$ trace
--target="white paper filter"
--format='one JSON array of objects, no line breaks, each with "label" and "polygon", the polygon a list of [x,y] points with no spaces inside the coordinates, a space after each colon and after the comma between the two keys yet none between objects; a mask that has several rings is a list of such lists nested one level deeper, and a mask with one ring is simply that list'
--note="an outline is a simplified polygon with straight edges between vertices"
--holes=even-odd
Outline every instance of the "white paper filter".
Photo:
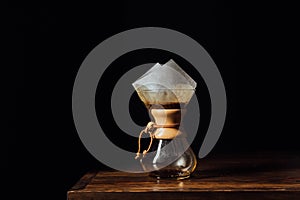
[{"label": "white paper filter", "polygon": [[171,59],[166,64],[162,65],[158,63],[156,64],[138,79],[132,84],[135,89],[138,93],[140,97],[145,104],[155,104],[183,103],[188,103],[194,93],[197,83],[182,69]]}]

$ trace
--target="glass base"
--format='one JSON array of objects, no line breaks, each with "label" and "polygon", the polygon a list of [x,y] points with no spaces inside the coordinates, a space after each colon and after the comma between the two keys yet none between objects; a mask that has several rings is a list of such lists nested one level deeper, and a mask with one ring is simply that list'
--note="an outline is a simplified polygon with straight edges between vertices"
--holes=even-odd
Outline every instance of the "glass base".
[{"label": "glass base", "polygon": [[[173,162],[165,167],[161,168],[161,167],[166,165],[163,163],[165,163],[176,156],[178,152],[179,144],[182,148],[185,143],[185,138],[181,138],[176,140],[174,144],[168,149],[163,149],[163,146],[167,145],[171,140],[160,140],[156,141],[161,145],[155,145],[153,146],[155,150],[154,153],[155,157],[147,155],[140,161],[142,165],[145,170],[150,171],[149,176],[154,177],[158,179],[168,178],[183,179],[189,178],[191,174],[195,169],[197,164],[197,160],[195,155],[190,147],[178,158]],[[157,142],[155,141],[154,145]]]},{"label": "glass base", "polygon": [[180,170],[163,169],[156,171],[154,171],[149,173],[149,176],[154,177],[158,179],[164,178],[162,179],[168,178],[172,178],[170,179],[176,178],[178,180],[186,179],[190,177],[190,172],[184,172]]}]

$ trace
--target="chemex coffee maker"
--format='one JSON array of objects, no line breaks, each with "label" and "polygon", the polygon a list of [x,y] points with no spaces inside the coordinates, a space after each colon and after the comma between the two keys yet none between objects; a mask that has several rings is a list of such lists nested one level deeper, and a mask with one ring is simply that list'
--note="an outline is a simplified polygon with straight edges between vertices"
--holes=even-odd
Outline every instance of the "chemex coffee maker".
[{"label": "chemex coffee maker", "polygon": [[[149,70],[137,80],[133,84],[133,85],[139,96],[149,111],[151,122],[149,122],[145,129],[140,132],[138,143],[138,150],[136,158],[140,160],[141,165],[145,171],[148,171],[150,176],[161,178],[170,178],[183,179],[188,178],[195,169],[197,164],[197,160],[186,138],[187,134],[184,130],[182,120],[186,111],[186,106],[194,94],[196,86],[196,82],[187,74],[172,60],[163,65],[158,63]],[[148,134],[150,137],[150,141],[148,147],[141,152],[141,138],[143,134]]]}]

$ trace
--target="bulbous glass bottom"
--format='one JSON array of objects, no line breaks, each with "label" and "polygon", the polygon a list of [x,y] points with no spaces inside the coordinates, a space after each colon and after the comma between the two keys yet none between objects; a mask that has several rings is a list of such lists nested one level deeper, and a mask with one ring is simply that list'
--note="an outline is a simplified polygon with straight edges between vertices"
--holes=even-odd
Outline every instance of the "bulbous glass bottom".
[{"label": "bulbous glass bottom", "polygon": [[[150,156],[146,155],[141,161],[143,168],[151,171],[149,175],[158,179],[163,178],[171,178],[182,179],[189,178],[192,173],[195,169],[197,164],[197,160],[195,155],[190,147],[186,148],[187,143],[185,138],[178,138],[166,148],[162,148],[169,144],[171,140],[165,140],[163,139],[155,141],[155,146],[151,149],[154,149],[154,156]],[[183,154],[178,157],[180,150],[184,149],[184,146],[186,150]],[[170,164],[166,165],[167,161],[169,164],[171,160],[177,159]]]}]

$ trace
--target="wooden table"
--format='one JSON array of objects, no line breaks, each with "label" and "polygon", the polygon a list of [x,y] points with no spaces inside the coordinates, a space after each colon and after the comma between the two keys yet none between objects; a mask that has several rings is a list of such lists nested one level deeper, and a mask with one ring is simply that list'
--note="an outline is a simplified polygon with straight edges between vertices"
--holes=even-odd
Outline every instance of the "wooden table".
[{"label": "wooden table", "polygon": [[117,199],[165,199],[240,199],[244,200],[253,199],[285,199],[289,200],[294,199],[300,200],[300,155],[296,154],[280,153],[258,153],[256,154],[210,156],[204,159],[199,160],[198,167],[196,171],[190,179],[182,180],[157,180],[145,174],[133,174],[116,171],[99,171],[89,172],[80,179],[77,184],[68,191],[68,200]]}]

